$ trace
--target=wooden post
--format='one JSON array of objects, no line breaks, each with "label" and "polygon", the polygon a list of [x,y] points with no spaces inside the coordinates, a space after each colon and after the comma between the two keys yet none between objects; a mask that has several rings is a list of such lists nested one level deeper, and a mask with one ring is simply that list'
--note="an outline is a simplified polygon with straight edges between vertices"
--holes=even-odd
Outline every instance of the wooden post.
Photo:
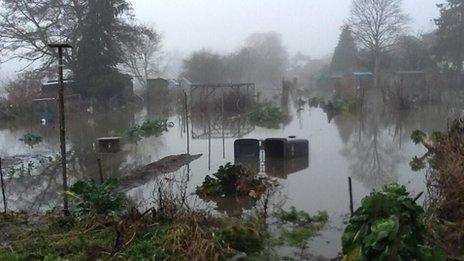
[{"label": "wooden post", "polygon": [[103,172],[101,159],[99,158],[98,157],[97,161],[99,173],[100,181],[102,183],[104,183],[104,177]]},{"label": "wooden post", "polygon": [[3,173],[2,168],[2,160],[0,157],[0,177],[1,185],[3,200],[4,210],[4,214],[8,213],[7,212],[7,203],[5,189]]},{"label": "wooden post", "polygon": [[72,48],[72,46],[67,44],[49,44],[48,46],[51,48],[57,48],[59,57],[58,56],[59,68],[58,67],[59,75],[59,88],[58,92],[59,104],[59,112],[60,134],[61,161],[62,168],[63,190],[63,210],[66,215],[69,211],[68,204],[68,200],[66,192],[68,191],[67,173],[66,144],[66,136],[65,119],[64,96],[64,90],[63,67],[63,48]]},{"label": "wooden post", "polygon": [[222,88],[221,99],[221,108],[222,130],[222,135],[223,155],[223,159],[227,158],[226,157],[225,152],[225,136],[224,123],[225,125],[224,116],[224,88]]},{"label": "wooden post", "polygon": [[352,178],[350,177],[348,177],[349,192],[350,206],[350,212],[352,216],[354,213],[353,199],[352,182]]},{"label": "wooden post", "polygon": [[211,128],[211,120],[210,116],[209,109],[208,110],[208,143],[208,170],[212,170],[211,169],[212,145]]},{"label": "wooden post", "polygon": [[189,124],[189,118],[188,111],[189,113],[188,106],[188,97],[186,92],[184,90],[184,98],[185,112],[186,126],[187,144],[187,154],[190,154],[190,141]]}]

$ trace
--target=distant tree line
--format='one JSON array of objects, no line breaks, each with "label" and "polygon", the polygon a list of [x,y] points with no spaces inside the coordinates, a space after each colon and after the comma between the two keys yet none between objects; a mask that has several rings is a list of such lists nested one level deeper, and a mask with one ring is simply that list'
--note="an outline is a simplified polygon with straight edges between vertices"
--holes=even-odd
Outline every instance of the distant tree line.
[{"label": "distant tree line", "polygon": [[124,91],[130,84],[130,76],[135,77],[142,85],[153,70],[151,64],[155,62],[153,58],[159,50],[160,36],[153,28],[136,23],[131,6],[126,0],[3,0],[0,4],[0,50],[4,58],[1,62],[13,59],[17,59],[28,62],[25,70],[34,70],[44,76],[49,76],[55,73],[52,69],[56,61],[55,50],[48,48],[47,44],[53,42],[65,42],[74,46],[73,50],[65,53],[65,67],[71,71],[70,77],[76,80],[77,91],[85,98],[97,98],[101,100],[107,100],[111,97],[124,96]]},{"label": "distant tree line", "polygon": [[280,85],[287,69],[288,59],[288,55],[286,50],[283,45],[280,36],[276,33],[270,32],[268,33],[256,33],[247,38],[244,46],[237,51],[226,55],[222,55],[209,50],[204,49],[193,53],[184,61],[182,76],[195,83],[216,83],[239,82],[252,82],[265,85]]},{"label": "distant tree line", "polygon": [[417,36],[407,35],[405,28],[409,19],[401,10],[401,0],[353,0],[351,15],[347,24],[342,27],[342,31],[330,65],[330,73],[335,74],[343,74],[358,71],[370,71],[377,75],[382,71],[403,71],[430,70],[454,72],[463,72],[464,50],[464,0],[449,0],[445,3],[437,6],[440,10],[440,17],[435,20],[437,29],[433,32]]}]

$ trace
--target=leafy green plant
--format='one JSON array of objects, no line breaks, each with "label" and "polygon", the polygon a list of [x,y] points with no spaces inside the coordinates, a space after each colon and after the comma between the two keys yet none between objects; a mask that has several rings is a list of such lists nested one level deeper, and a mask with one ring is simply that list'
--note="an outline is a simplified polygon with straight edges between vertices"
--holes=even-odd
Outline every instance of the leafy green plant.
[{"label": "leafy green plant", "polygon": [[446,260],[445,254],[441,251],[426,246],[425,241],[427,234],[425,226],[422,219],[423,215],[423,210],[410,196],[405,187],[397,184],[392,184],[387,186],[380,192],[374,192],[363,199],[361,206],[352,216],[342,238],[343,253],[346,260]]},{"label": "leafy green plant", "polygon": [[228,162],[225,166],[221,166],[216,173],[212,177],[208,175],[201,186],[197,187],[197,193],[201,196],[212,197],[245,196],[253,198],[256,198],[260,195],[265,192],[268,187],[268,179],[264,177],[260,177],[240,165],[234,165]]},{"label": "leafy green plant", "polygon": [[254,111],[249,114],[249,119],[253,122],[258,126],[272,129],[279,128],[279,124],[283,122],[285,118],[280,108],[272,106],[273,105],[262,105]]},{"label": "leafy green plant", "polygon": [[122,195],[114,192],[114,191],[118,184],[117,179],[111,178],[103,183],[99,183],[93,180],[87,181],[79,181],[72,186],[69,193],[76,199],[78,203],[73,211],[76,217],[82,217],[90,213],[103,214],[108,214],[114,212],[119,213],[123,211],[127,199]]},{"label": "leafy green plant", "polygon": [[19,140],[32,147],[36,145],[41,143],[43,139],[40,135],[32,133],[27,133]]}]

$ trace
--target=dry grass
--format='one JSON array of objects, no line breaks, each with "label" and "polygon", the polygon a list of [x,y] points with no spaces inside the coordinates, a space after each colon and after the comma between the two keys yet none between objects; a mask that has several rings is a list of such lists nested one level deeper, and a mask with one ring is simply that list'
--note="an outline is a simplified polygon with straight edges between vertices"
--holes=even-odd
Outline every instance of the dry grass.
[{"label": "dry grass", "polygon": [[211,232],[211,231],[202,226],[198,222],[193,219],[182,222],[178,222],[173,225],[169,231],[164,245],[167,252],[173,257],[182,257],[183,260],[219,260],[234,253],[232,250],[221,245]]},{"label": "dry grass", "polygon": [[430,160],[430,168],[427,174],[427,184],[429,192],[429,198],[427,215],[428,225],[435,241],[446,250],[451,256],[460,256],[464,257],[464,120],[456,120],[448,127],[448,132],[439,139],[433,142],[433,148],[428,141],[429,149],[432,153]]}]

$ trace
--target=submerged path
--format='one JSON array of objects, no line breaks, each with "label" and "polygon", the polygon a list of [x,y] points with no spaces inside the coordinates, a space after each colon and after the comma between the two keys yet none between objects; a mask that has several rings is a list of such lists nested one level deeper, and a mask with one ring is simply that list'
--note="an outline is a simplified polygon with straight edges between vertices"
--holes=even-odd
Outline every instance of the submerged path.
[{"label": "submerged path", "polygon": [[163,174],[166,174],[175,172],[184,166],[189,164],[194,161],[200,158],[202,154],[193,155],[187,154],[180,154],[166,157],[158,161],[152,163],[133,171],[126,176],[120,178],[119,183],[119,191],[128,191],[132,189],[143,185],[147,183],[153,179],[153,178]]}]

